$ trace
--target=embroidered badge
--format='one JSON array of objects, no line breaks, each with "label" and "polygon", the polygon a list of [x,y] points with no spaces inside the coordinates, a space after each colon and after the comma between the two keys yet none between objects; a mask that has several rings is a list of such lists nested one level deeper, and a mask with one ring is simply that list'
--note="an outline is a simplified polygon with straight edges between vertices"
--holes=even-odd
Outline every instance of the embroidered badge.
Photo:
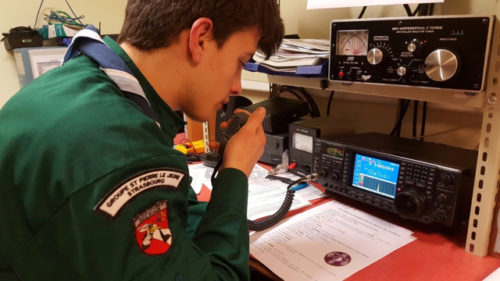
[{"label": "embroidered badge", "polygon": [[97,209],[114,218],[124,205],[139,194],[143,192],[157,187],[172,188],[177,188],[185,175],[183,172],[172,170],[161,169],[159,170],[150,170],[135,176],[120,184],[104,197],[97,205],[95,209]]},{"label": "embroidered badge", "polygon": [[152,207],[134,217],[133,224],[135,231],[136,240],[141,250],[145,253],[151,255],[157,255],[167,253],[171,245],[173,237],[168,224],[167,207],[167,201],[160,201],[155,203]]}]

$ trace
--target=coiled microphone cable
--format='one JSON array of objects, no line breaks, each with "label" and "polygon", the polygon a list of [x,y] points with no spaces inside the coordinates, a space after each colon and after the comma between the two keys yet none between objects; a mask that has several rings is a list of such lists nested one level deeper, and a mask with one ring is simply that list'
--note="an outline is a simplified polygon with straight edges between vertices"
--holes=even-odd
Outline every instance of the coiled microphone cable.
[{"label": "coiled microphone cable", "polygon": [[296,190],[292,188],[298,184],[313,181],[318,181],[318,173],[313,173],[306,176],[302,177],[288,185],[286,195],[284,201],[280,207],[275,213],[268,217],[262,220],[256,221],[247,219],[249,229],[255,231],[261,231],[271,227],[275,225],[281,221],[287,214],[290,209],[293,202],[294,196]]}]

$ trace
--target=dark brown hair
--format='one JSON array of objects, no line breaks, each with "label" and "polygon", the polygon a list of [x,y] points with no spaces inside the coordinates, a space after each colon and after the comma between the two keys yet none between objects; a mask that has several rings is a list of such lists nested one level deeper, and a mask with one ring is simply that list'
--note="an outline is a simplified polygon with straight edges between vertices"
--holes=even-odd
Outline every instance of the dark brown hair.
[{"label": "dark brown hair", "polygon": [[128,0],[124,23],[118,41],[120,43],[125,41],[142,50],[151,50],[168,46],[177,39],[181,31],[191,28],[195,20],[201,17],[209,17],[213,22],[213,34],[218,46],[222,47],[225,42],[233,33],[255,25],[259,29],[261,37],[257,47],[269,56],[276,51],[282,40],[284,29],[279,13],[279,8],[275,0]]}]

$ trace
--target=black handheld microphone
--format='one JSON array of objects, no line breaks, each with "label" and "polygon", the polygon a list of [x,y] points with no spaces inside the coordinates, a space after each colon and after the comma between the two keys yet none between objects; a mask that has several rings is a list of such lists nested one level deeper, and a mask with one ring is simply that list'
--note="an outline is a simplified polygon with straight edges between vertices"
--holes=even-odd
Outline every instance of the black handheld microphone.
[{"label": "black handheld microphone", "polygon": [[231,118],[228,125],[225,129],[222,130],[222,136],[223,136],[218,152],[221,158],[223,156],[224,150],[227,143],[232,136],[247,122],[248,118],[248,114],[241,112],[234,114]]},{"label": "black handheld microphone", "polygon": [[219,146],[218,153],[218,159],[211,177],[212,185],[214,182],[215,176],[222,163],[225,147],[230,138],[246,123],[248,119],[248,114],[241,112],[234,114],[229,121],[228,126],[222,130],[222,139]]}]

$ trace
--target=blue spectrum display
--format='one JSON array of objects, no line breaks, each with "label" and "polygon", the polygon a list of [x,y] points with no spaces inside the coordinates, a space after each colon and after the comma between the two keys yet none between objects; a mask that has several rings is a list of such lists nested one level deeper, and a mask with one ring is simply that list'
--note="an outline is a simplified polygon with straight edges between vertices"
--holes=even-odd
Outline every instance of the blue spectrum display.
[{"label": "blue spectrum display", "polygon": [[397,181],[399,172],[400,165],[397,163],[387,161],[359,154],[355,154],[355,158],[353,176],[352,185],[359,188],[394,199],[396,194]]}]

